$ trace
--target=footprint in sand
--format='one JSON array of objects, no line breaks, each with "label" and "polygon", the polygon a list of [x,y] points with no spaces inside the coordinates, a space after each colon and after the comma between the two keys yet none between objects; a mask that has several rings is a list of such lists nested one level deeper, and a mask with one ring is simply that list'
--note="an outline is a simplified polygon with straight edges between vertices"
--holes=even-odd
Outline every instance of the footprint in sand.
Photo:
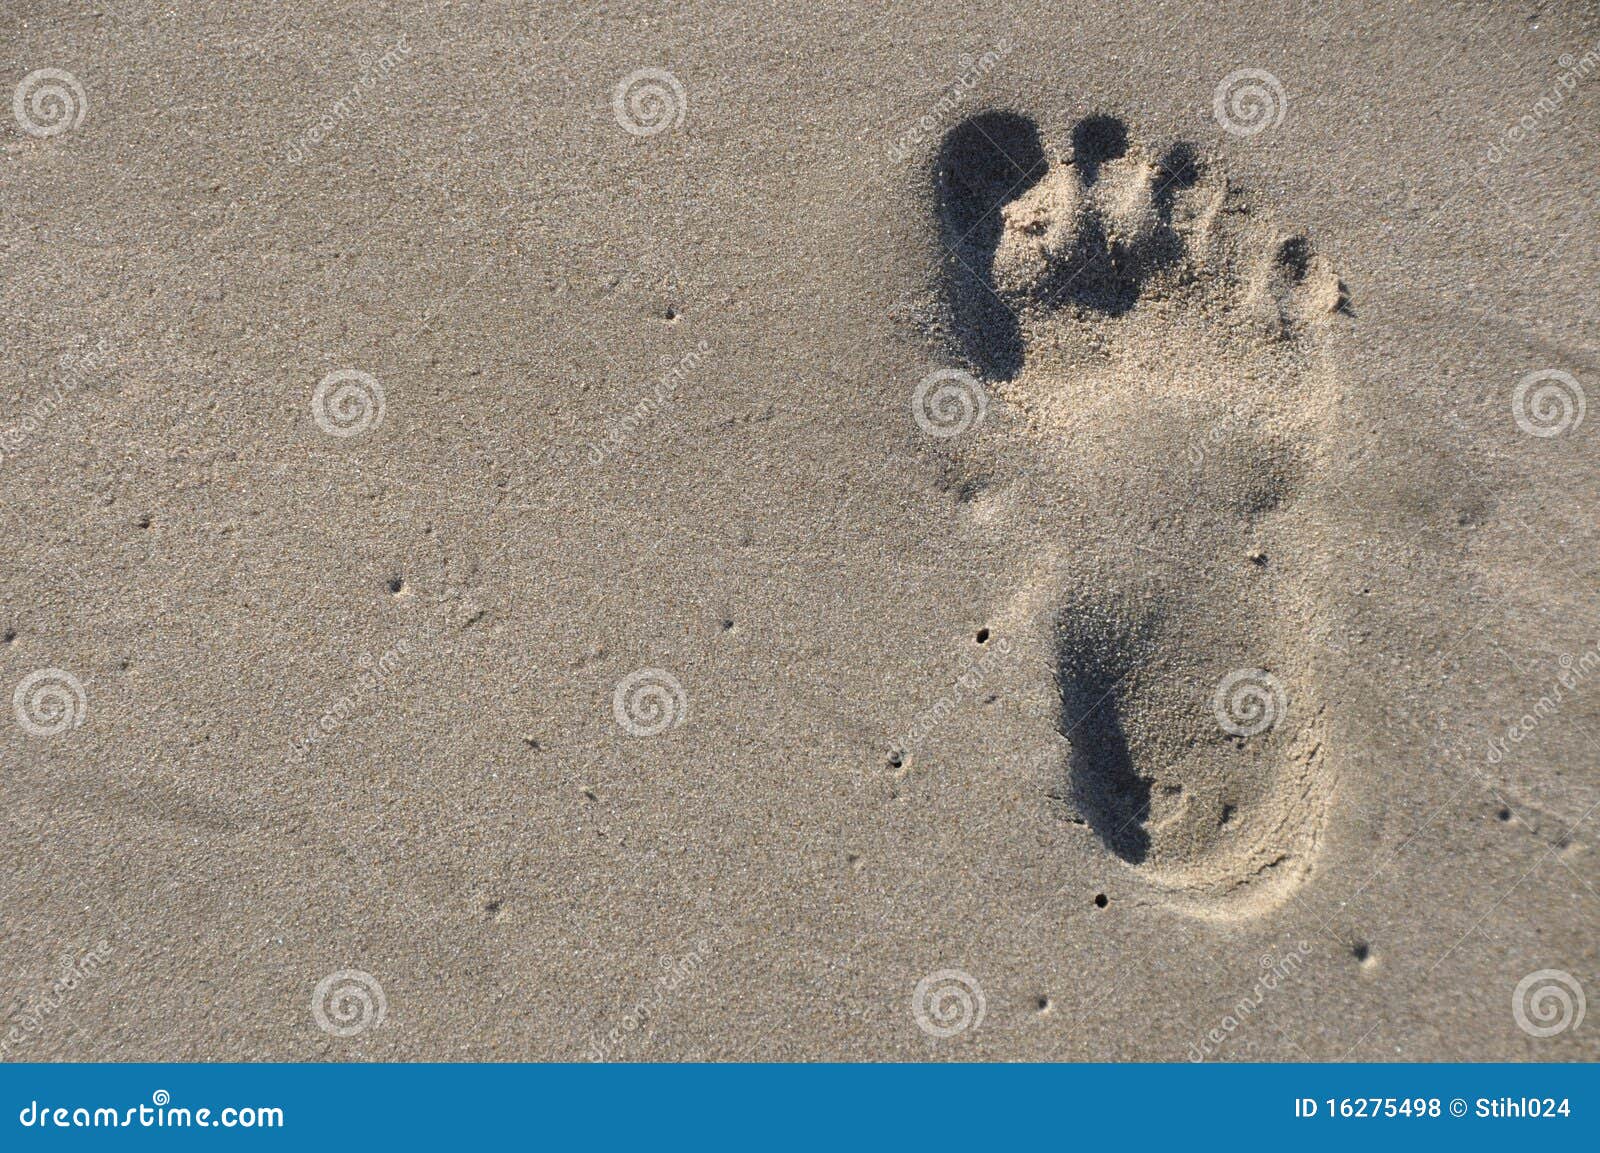
[{"label": "footprint in sand", "polygon": [[1038,499],[1012,497],[1009,516],[1070,515],[1051,554],[1018,596],[1019,627],[1040,637],[1040,661],[1051,665],[1061,767],[1052,802],[1155,888],[1200,913],[1230,913],[1278,901],[1309,871],[1331,785],[1312,633],[1319,619],[1327,518],[1318,501],[1336,394],[1329,337],[1350,308],[1342,283],[1304,236],[1280,233],[1188,145],[1149,154],[1111,117],[1082,120],[1052,155],[1032,120],[990,112],[951,130],[936,161],[936,192],[944,252],[941,335],[1006,406],[1008,433],[974,437],[955,450],[972,474],[1012,477],[1018,493],[1033,483]]}]

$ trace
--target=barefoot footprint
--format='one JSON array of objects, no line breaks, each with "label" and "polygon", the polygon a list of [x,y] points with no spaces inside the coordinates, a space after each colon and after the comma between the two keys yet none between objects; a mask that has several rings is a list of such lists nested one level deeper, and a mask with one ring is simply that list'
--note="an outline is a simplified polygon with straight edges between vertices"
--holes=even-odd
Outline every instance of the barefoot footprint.
[{"label": "barefoot footprint", "polygon": [[[1309,636],[1318,622],[1324,536],[1317,495],[1336,393],[1328,336],[1349,307],[1341,281],[1303,236],[1280,233],[1185,144],[1154,157],[1130,141],[1124,124],[1103,116],[1081,121],[1060,153],[1048,156],[1035,124],[1019,115],[989,112],[951,131],[937,161],[936,187],[945,250],[943,332],[1015,419],[1018,485],[1047,485],[1053,500],[1021,501],[1022,508],[1068,505],[1079,531],[1076,554],[1063,542],[1046,580],[1019,595],[1042,635],[1047,628],[1063,752],[1055,802],[1150,884],[1201,914],[1228,913],[1275,903],[1310,869],[1330,786],[1323,744],[1324,719]],[[1007,471],[996,458],[1009,450],[992,436],[973,439],[965,465],[986,475]]]}]

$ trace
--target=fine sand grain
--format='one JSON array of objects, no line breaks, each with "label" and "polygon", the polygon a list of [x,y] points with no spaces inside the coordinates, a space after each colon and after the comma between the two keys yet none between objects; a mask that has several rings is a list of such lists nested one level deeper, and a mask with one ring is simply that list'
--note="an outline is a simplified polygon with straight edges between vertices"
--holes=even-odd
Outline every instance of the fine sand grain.
[{"label": "fine sand grain", "polygon": [[1600,14],[1592,4],[1017,4],[357,5],[42,3],[0,5],[4,410],[0,415],[3,900],[0,1055],[9,1060],[923,1060],[1593,1060],[1600,1056],[1600,867],[1600,560],[1596,321]]}]

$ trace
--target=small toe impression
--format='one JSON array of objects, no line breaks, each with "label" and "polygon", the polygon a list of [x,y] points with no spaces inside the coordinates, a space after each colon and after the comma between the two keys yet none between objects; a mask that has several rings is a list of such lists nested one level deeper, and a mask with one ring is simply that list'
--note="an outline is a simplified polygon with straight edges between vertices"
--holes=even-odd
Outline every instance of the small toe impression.
[{"label": "small toe impression", "polygon": [[1072,131],[1073,163],[1081,171],[1084,184],[1093,184],[1098,178],[1102,164],[1124,157],[1128,151],[1128,137],[1126,124],[1110,116],[1092,116],[1079,122]]},{"label": "small toe impression", "polygon": [[1283,338],[1310,324],[1323,323],[1336,314],[1349,312],[1349,300],[1344,286],[1326,259],[1317,254],[1308,238],[1299,234],[1278,240],[1271,245],[1250,293],[1251,301],[1262,321],[1270,331]]}]

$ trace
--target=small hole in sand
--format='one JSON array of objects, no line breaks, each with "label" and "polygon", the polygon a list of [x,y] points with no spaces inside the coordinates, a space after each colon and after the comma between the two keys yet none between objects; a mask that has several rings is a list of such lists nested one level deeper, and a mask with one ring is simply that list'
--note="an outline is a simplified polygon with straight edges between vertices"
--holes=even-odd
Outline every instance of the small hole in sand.
[{"label": "small hole in sand", "polygon": [[904,760],[903,755],[898,751],[892,751],[888,756],[887,761],[888,765],[893,768],[899,768],[903,766]]},{"label": "small hole in sand", "polygon": [[1040,995],[1036,1000],[1036,1008],[1039,1013],[1047,1013],[1051,1006],[1051,1001],[1049,997],[1045,995]]},{"label": "small hole in sand", "polygon": [[136,526],[141,529],[149,529],[152,524],[152,518],[150,514],[143,514],[136,518],[134,522]]},{"label": "small hole in sand", "polygon": [[1502,807],[1497,811],[1496,818],[1501,822],[1509,822],[1512,817],[1512,811],[1506,807]]},{"label": "small hole in sand", "polygon": [[669,323],[677,321],[679,315],[675,307],[668,305],[664,312],[664,319]]},{"label": "small hole in sand", "polygon": [[492,916],[498,913],[502,906],[502,901],[496,898],[492,898],[484,902],[483,908],[486,913]]},{"label": "small hole in sand", "polygon": [[735,622],[730,618],[723,618],[720,622],[721,631],[727,632],[732,631],[735,626]]},{"label": "small hole in sand", "polygon": [[977,630],[975,639],[978,644],[984,644],[988,641],[990,634],[990,630],[986,627]]},{"label": "small hole in sand", "polygon": [[1098,908],[1107,908],[1109,901],[1108,896],[1104,893],[1098,893],[1093,900],[1093,904]]},{"label": "small hole in sand", "polygon": [[1225,803],[1222,807],[1220,816],[1219,825],[1226,825],[1230,823],[1236,811],[1236,806]]},{"label": "small hole in sand", "polygon": [[398,595],[402,593],[405,587],[403,578],[399,576],[393,576],[386,582],[386,586],[389,592],[393,595]]},{"label": "small hole in sand", "polygon": [[16,630],[8,628],[4,632],[3,637],[0,637],[0,641],[8,645],[16,642],[18,634]]},{"label": "small hole in sand", "polygon": [[1366,964],[1370,962],[1372,958],[1371,950],[1369,944],[1364,941],[1358,941],[1352,946],[1351,953],[1355,960],[1362,964]]}]

